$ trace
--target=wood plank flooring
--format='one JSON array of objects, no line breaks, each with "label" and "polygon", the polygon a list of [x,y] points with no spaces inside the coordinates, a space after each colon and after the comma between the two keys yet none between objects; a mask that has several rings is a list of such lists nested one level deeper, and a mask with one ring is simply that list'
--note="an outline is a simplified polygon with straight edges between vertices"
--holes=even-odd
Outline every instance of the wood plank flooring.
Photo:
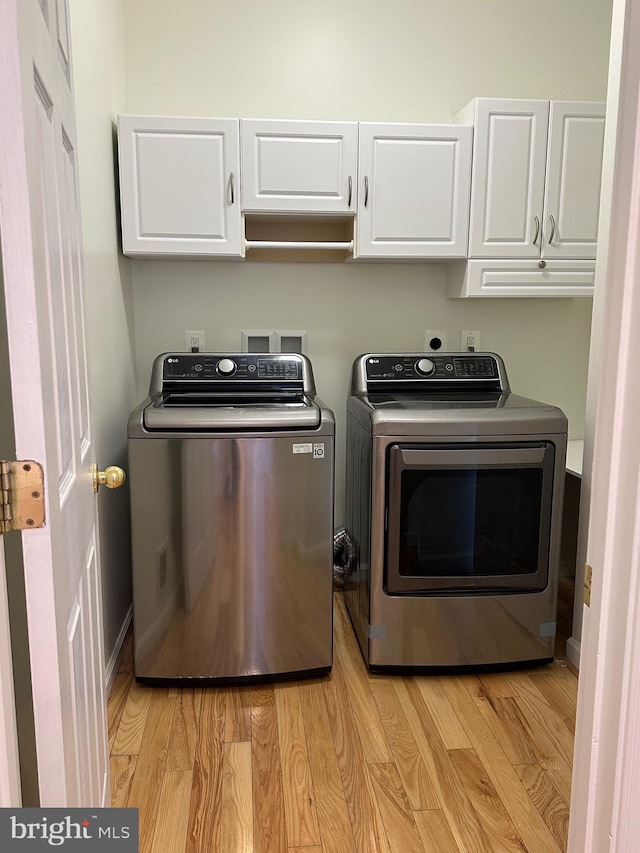
[{"label": "wood plank flooring", "polygon": [[335,594],[335,664],[329,677],[272,685],[186,689],[140,686],[133,679],[130,637],[108,703],[112,805],[140,808],[140,850],[155,853],[469,853],[500,852],[557,853],[566,850],[577,683],[576,673],[561,657],[565,637],[560,638],[557,662],[540,669],[474,676],[371,676],[364,666],[340,593]]}]

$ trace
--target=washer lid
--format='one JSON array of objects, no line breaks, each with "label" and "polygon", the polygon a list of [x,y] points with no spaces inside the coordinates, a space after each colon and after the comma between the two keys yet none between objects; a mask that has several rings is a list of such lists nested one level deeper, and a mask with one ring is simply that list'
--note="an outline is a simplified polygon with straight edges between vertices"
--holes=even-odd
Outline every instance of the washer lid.
[{"label": "washer lid", "polygon": [[314,401],[304,395],[252,396],[234,396],[179,393],[163,395],[153,400],[143,411],[143,424],[146,429],[152,431],[192,431],[207,430],[211,431],[244,430],[248,431],[314,429],[320,425],[321,411]]}]

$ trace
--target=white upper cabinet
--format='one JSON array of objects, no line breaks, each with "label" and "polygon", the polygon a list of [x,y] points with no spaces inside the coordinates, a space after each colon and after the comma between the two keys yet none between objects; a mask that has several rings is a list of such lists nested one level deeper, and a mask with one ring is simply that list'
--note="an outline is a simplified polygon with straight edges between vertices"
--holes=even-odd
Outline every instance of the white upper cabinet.
[{"label": "white upper cabinet", "polygon": [[177,117],[120,116],[118,133],[123,242],[123,253],[133,256],[228,256],[239,257],[243,256],[239,178],[239,120]]},{"label": "white upper cabinet", "polygon": [[352,122],[241,119],[242,159],[242,205],[245,212],[285,214],[291,213],[340,215],[355,213],[358,123]]},{"label": "white upper cabinet", "polygon": [[593,259],[596,252],[604,131],[604,103],[478,98],[459,115],[463,122],[472,121],[475,127],[469,248],[469,258],[518,258]]},{"label": "white upper cabinet", "polygon": [[543,239],[542,256],[548,258],[596,259],[604,141],[605,103],[552,101],[550,105],[549,138],[545,184],[545,204],[541,234]]},{"label": "white upper cabinet", "polygon": [[[539,257],[539,234],[543,203],[549,101],[510,101],[476,98],[474,122],[475,139],[474,145],[469,246],[469,257]],[[463,114],[463,120],[469,117]]]},{"label": "white upper cabinet", "polygon": [[467,251],[471,168],[472,128],[459,125],[400,124],[390,123],[361,123],[359,127],[359,179],[356,230],[356,256],[360,258],[440,258],[465,257]]}]

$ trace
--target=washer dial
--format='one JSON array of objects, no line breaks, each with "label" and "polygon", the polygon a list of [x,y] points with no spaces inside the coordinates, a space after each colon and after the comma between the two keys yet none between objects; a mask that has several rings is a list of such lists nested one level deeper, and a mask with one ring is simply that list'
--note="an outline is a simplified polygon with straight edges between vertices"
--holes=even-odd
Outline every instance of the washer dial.
[{"label": "washer dial", "polygon": [[417,362],[415,366],[418,373],[427,376],[432,375],[435,371],[435,366],[434,362],[429,359],[425,358],[420,358]]},{"label": "washer dial", "polygon": [[223,358],[217,363],[216,368],[217,372],[224,376],[229,376],[236,372],[237,367],[235,362],[231,359],[227,358]]}]

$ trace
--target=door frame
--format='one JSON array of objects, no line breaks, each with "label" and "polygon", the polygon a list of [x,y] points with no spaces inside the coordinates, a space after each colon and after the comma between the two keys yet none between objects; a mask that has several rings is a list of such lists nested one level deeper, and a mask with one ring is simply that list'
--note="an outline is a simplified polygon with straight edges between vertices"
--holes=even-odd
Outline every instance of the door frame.
[{"label": "door frame", "polygon": [[601,220],[603,248],[598,260],[589,383],[591,404],[586,413],[594,428],[592,448],[587,446],[586,458],[591,460],[587,562],[593,569],[591,604],[584,607],[583,631],[568,851],[572,853],[599,853],[640,849],[640,741],[637,722],[640,709],[640,493],[638,487],[640,468],[640,443],[637,432],[640,413],[636,364],[640,363],[640,340],[636,332],[640,324],[640,0],[614,0]]},{"label": "door frame", "polygon": [[21,805],[21,795],[20,770],[19,764],[16,715],[8,605],[6,583],[6,570],[4,548],[4,537],[0,533],[0,809]]}]

